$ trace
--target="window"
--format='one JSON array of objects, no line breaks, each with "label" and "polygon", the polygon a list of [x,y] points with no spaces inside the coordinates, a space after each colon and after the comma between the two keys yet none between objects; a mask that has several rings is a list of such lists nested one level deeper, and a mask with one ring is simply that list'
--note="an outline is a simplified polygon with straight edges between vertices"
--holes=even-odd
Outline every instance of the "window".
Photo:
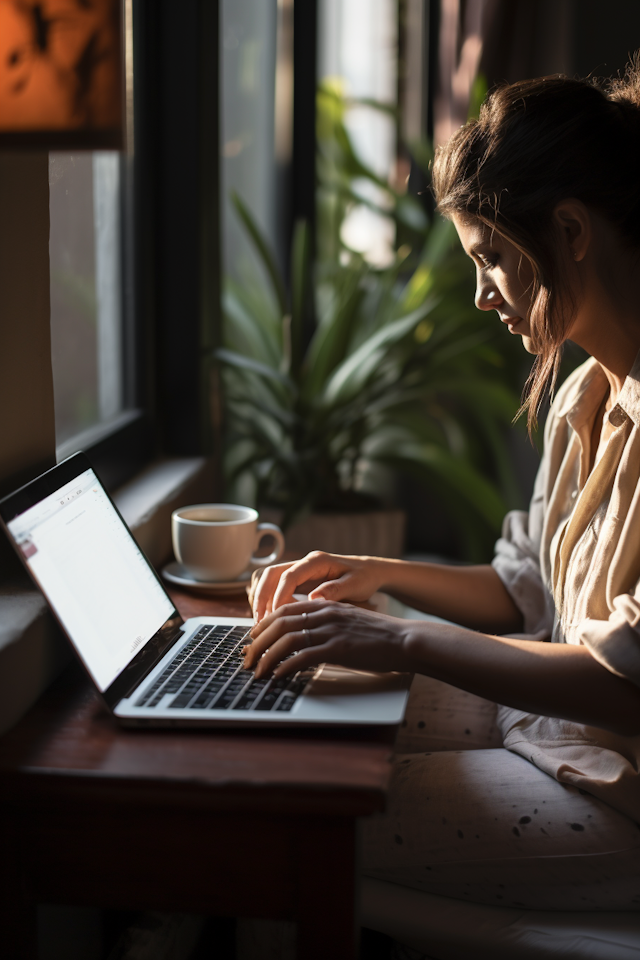
[{"label": "window", "polygon": [[[369,100],[395,106],[397,95],[397,0],[321,0],[319,24],[319,78],[338,83],[346,95],[357,100]],[[372,209],[370,205],[384,206],[385,196],[372,182],[363,179],[353,184],[364,202],[353,206],[344,223],[342,230],[343,240],[349,247],[362,253],[372,264],[384,267],[394,260],[395,227],[392,219]],[[394,117],[360,103],[350,109],[345,121],[358,155],[366,165],[384,180],[388,179],[396,159],[396,133]]]},{"label": "window", "polygon": [[123,408],[122,308],[119,155],[114,152],[70,154],[51,153],[49,163],[50,203],[50,277],[52,356],[54,388],[56,444],[65,454],[72,445],[79,448],[95,431],[91,428],[114,426]]},{"label": "window", "polygon": [[[218,6],[188,0],[177,18],[174,0],[124,0],[127,146],[126,153],[53,153],[50,158],[50,193],[47,181],[47,157],[39,152],[0,156],[0,249],[2,413],[0,420],[0,482],[7,491],[78,448],[84,448],[109,488],[118,487],[156,455],[200,455],[207,448],[209,341],[214,338],[219,308],[218,165]],[[55,375],[55,392],[51,380],[51,351]],[[136,119],[133,149],[134,91]]]},{"label": "window", "polygon": [[284,186],[282,173],[291,160],[292,63],[291,39],[292,0],[223,0],[221,7],[221,53],[222,75],[221,120],[221,182],[224,271],[240,280],[252,264],[255,268],[255,257],[231,202],[231,193],[236,192],[248,207],[272,248],[282,259],[287,238],[282,215]]},{"label": "window", "polygon": [[145,372],[139,361],[143,337],[144,313],[134,301],[138,267],[134,260],[134,82],[134,13],[132,0],[124,0],[124,39],[126,150],[49,154],[51,340],[57,461],[82,448],[88,452],[109,487],[121,484],[148,460],[152,452],[150,420],[140,407],[149,408],[150,400],[144,393]]}]

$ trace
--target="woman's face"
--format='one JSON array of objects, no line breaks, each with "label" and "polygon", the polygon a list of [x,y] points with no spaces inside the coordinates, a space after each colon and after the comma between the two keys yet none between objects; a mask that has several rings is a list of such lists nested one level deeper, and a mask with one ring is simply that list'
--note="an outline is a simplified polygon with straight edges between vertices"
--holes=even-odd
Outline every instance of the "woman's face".
[{"label": "woman's face", "polygon": [[482,221],[454,216],[453,221],[465,252],[473,261],[476,267],[476,288],[475,303],[479,310],[497,310],[502,322],[506,324],[510,332],[523,338],[523,345],[528,352],[535,353],[531,340],[531,331],[528,318],[531,301],[531,292],[533,273],[530,263],[510,242],[491,230]]}]

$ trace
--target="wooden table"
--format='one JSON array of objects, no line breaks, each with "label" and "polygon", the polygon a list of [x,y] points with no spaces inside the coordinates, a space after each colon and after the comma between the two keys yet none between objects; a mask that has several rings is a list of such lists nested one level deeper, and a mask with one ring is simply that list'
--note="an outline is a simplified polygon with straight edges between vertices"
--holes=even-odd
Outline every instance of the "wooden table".
[{"label": "wooden table", "polygon": [[[298,956],[307,960],[353,960],[357,950],[357,818],[384,809],[393,731],[378,728],[361,731],[141,731],[120,729],[76,667],[67,671],[13,730],[0,739],[0,934],[7,959],[32,960],[37,956],[35,915],[37,902],[133,909],[153,909],[214,915],[279,918],[298,921]],[[204,600],[176,591],[171,594],[182,615],[249,615],[244,599]]]}]

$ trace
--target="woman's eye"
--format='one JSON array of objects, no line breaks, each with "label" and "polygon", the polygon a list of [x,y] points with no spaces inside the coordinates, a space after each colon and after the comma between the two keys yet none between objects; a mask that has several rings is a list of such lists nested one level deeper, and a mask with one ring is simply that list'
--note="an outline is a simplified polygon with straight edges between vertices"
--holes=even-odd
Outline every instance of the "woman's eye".
[{"label": "woman's eye", "polygon": [[483,256],[480,258],[484,268],[491,268],[495,267],[498,261],[498,256],[490,257]]}]

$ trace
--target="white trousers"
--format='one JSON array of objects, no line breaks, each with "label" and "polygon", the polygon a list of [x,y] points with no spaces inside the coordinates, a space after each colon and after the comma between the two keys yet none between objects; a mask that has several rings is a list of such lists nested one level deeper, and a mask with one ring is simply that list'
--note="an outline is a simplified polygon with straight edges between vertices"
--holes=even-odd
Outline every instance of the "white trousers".
[{"label": "white trousers", "polygon": [[557,782],[525,759],[503,748],[496,724],[496,705],[443,683],[418,675],[412,685],[406,718],[398,736],[387,813],[363,821],[363,868],[366,875],[454,898],[496,905],[550,910],[640,910],[640,825],[583,791]]}]

